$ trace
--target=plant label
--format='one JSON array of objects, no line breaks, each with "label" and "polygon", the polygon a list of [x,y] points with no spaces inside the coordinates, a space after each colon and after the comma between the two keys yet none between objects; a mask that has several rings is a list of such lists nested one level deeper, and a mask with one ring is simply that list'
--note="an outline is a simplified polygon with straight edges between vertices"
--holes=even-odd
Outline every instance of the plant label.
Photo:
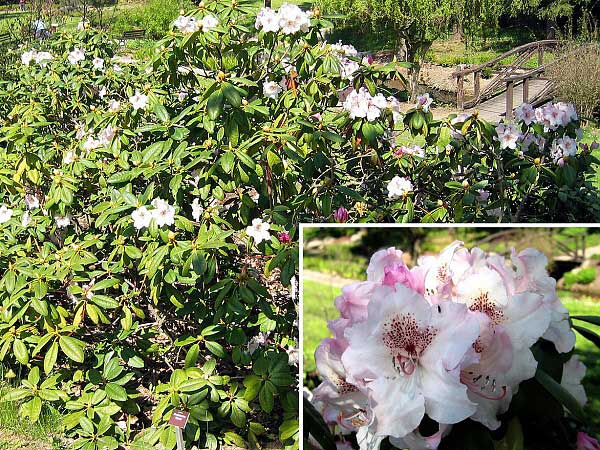
[{"label": "plant label", "polygon": [[184,429],[188,421],[189,416],[189,412],[187,412],[179,410],[174,410],[169,420],[169,424],[174,426],[178,428]]}]

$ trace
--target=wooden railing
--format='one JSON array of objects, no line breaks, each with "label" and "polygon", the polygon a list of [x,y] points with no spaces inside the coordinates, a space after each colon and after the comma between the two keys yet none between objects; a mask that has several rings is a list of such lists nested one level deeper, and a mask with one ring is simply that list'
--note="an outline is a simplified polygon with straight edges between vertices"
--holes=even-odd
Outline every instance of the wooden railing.
[{"label": "wooden railing", "polygon": [[[513,88],[517,78],[523,75],[518,72],[525,70],[524,64],[537,54],[537,58],[538,68],[526,73],[533,74],[535,71],[542,70],[536,74],[538,75],[544,72],[544,55],[546,49],[557,47],[560,41],[556,40],[543,40],[526,44],[515,48],[485,63],[473,67],[457,70],[453,74],[457,81],[457,106],[462,109],[472,107],[508,88],[507,81],[514,78],[511,84]],[[485,89],[481,90],[481,74],[486,69],[496,67],[500,62],[513,55],[517,55],[515,59],[511,64],[504,66],[500,66],[499,72],[486,87]],[[472,99],[465,100],[465,91],[464,86],[465,78],[472,74],[473,76],[474,95]],[[533,75],[522,79],[522,81],[531,79]]]}]

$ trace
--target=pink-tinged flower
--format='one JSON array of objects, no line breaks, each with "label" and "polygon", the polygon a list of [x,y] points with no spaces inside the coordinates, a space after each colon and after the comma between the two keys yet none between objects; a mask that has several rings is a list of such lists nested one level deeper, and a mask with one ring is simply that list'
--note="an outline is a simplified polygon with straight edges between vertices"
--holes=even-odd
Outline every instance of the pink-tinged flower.
[{"label": "pink-tinged flower", "polygon": [[569,325],[569,314],[556,293],[556,280],[549,276],[546,269],[547,259],[545,255],[537,250],[530,248],[517,253],[513,250],[512,261],[516,268],[515,281],[515,292],[533,291],[541,294],[545,303],[551,312],[551,320],[548,328],[542,337],[554,343],[558,352],[567,353],[572,350],[575,344],[575,334]]},{"label": "pink-tinged flower", "polygon": [[561,381],[561,385],[573,396],[582,407],[587,403],[587,396],[584,388],[582,384],[582,381],[585,376],[586,371],[586,367],[579,359],[578,355],[574,355],[563,365],[563,369]]},{"label": "pink-tinged flower", "polygon": [[[342,294],[335,299],[335,306],[340,312],[342,318],[347,319],[352,323],[363,321],[367,318],[368,310],[368,305],[372,297],[373,291],[378,284],[368,281],[366,282],[359,282],[348,285],[342,288]],[[348,323],[340,321],[339,325],[347,325]]]},{"label": "pink-tinged flower", "polygon": [[288,232],[283,231],[278,234],[278,238],[279,242],[283,244],[287,244],[291,243],[291,238]]},{"label": "pink-tinged flower", "polygon": [[463,420],[474,413],[476,407],[467,397],[467,389],[460,381],[460,364],[479,335],[479,323],[468,311],[464,305],[448,302],[431,307],[422,295],[398,283],[394,288],[386,286],[377,287],[369,304],[367,319],[346,328],[345,333],[348,345],[341,358],[346,375],[347,382],[368,392],[371,401],[373,414],[378,419],[373,424],[376,436],[390,436],[401,438],[414,431],[426,414],[437,422],[452,424]]},{"label": "pink-tinged flower", "polygon": [[155,208],[150,211],[152,218],[155,219],[157,225],[161,227],[165,225],[169,226],[174,224],[175,208],[166,201],[160,198],[156,198],[152,200],[151,205]]},{"label": "pink-tinged flower", "polygon": [[426,295],[429,302],[441,304],[448,301],[464,304],[480,323],[480,333],[473,347],[474,353],[466,358],[461,367],[461,381],[469,388],[468,395],[470,400],[477,404],[477,409],[471,418],[494,430],[501,425],[496,417],[507,410],[515,387],[521,382],[534,376],[538,365],[529,348],[546,332],[550,323],[551,314],[542,294],[534,290],[516,291],[515,273],[506,267],[502,258],[492,256],[488,257],[479,249],[468,250],[462,247],[462,243],[455,242],[440,254],[441,263],[433,265],[426,277]]},{"label": "pink-tinged flower", "polygon": [[490,196],[490,192],[486,190],[482,189],[478,189],[478,193],[477,200],[483,202],[487,201],[488,200]]},{"label": "pink-tinged flower", "polygon": [[257,30],[261,29],[265,32],[276,32],[280,29],[279,22],[279,15],[276,11],[269,7],[263,7],[259,12],[256,17],[255,26]]},{"label": "pink-tinged flower", "polygon": [[519,129],[516,125],[512,124],[506,124],[500,123],[496,128],[497,135],[500,142],[500,148],[504,149],[505,148],[516,149],[517,142],[521,137],[521,133]]},{"label": "pink-tinged flower", "polygon": [[535,119],[535,110],[531,105],[527,103],[523,103],[515,109],[515,119],[518,121],[523,121],[526,125],[530,125]]},{"label": "pink-tinged flower", "polygon": [[347,342],[343,339],[337,339],[328,338],[321,342],[315,353],[315,358],[318,372],[324,381],[313,391],[313,402],[319,405],[322,414],[326,422],[338,425],[348,431],[369,425],[372,420],[372,416],[368,409],[368,397],[356,386],[346,381],[346,372],[341,360],[341,356],[347,347]]},{"label": "pink-tinged flower", "polygon": [[576,446],[577,444],[577,450],[600,450],[600,443],[595,439],[583,432],[578,432]]},{"label": "pink-tinged flower", "polygon": [[410,270],[404,262],[401,251],[392,247],[377,252],[372,256],[367,271],[367,280],[371,282],[378,283],[393,287],[397,283],[402,284],[422,294],[424,293],[424,280],[425,272],[422,267],[417,266]]},{"label": "pink-tinged flower", "polygon": [[433,98],[430,97],[429,92],[424,94],[417,97],[417,102],[415,106],[417,108],[421,108],[424,112],[428,112],[432,103],[433,103]]},{"label": "pink-tinged flower", "polygon": [[340,223],[346,223],[349,217],[349,214],[346,208],[342,207],[340,207],[335,211],[333,215],[334,221]]}]

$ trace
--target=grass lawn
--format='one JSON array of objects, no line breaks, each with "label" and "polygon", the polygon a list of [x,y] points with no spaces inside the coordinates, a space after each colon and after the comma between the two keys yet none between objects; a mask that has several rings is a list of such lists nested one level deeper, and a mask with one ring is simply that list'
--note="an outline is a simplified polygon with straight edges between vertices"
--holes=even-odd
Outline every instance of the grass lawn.
[{"label": "grass lawn", "polygon": [[[340,293],[340,289],[310,281],[304,280],[304,309],[303,323],[304,329],[303,349],[304,367],[305,373],[314,371],[316,367],[314,361],[314,352],[322,338],[331,336],[327,327],[327,320],[335,319],[339,316],[333,304],[334,299]],[[596,434],[600,434],[600,350],[591,342],[577,334],[575,351],[587,367],[587,371],[584,384],[588,397],[586,411],[591,430]],[[588,297],[576,298],[568,292],[564,291],[559,295],[572,315],[600,315],[600,300]],[[600,334],[600,327],[586,324],[584,326]],[[580,321],[578,325],[584,325]]]},{"label": "grass lawn", "polygon": [[[22,419],[18,414],[18,407],[13,403],[0,403],[0,450],[53,450],[66,449],[67,447],[62,444],[57,434],[60,429],[60,423],[61,417],[58,411],[54,410],[50,411],[44,408],[38,422],[32,425],[28,419]],[[0,396],[3,395],[3,389],[0,387]]]}]

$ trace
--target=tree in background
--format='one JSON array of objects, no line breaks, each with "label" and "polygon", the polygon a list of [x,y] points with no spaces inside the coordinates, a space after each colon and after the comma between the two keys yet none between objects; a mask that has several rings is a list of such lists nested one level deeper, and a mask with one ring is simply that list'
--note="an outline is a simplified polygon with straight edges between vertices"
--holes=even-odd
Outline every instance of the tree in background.
[{"label": "tree in background", "polygon": [[428,50],[435,41],[446,34],[456,25],[468,31],[496,26],[501,10],[497,0],[462,0],[458,2],[451,0],[320,0],[320,4],[325,13],[339,13],[347,15],[344,20],[349,24],[363,23],[368,19],[375,30],[392,30],[396,38],[396,48],[400,50],[400,57],[412,64],[408,76],[410,98],[414,101],[418,93],[418,83],[420,70]]}]

